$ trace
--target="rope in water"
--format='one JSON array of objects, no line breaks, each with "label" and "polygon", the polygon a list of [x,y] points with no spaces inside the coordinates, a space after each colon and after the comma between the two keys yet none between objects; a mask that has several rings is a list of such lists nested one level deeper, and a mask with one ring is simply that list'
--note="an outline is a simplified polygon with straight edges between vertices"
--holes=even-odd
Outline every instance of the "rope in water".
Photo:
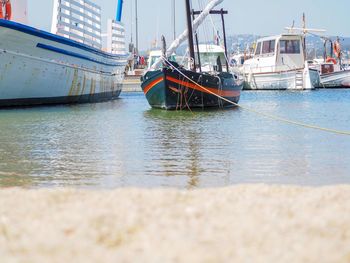
[{"label": "rope in water", "polygon": [[274,120],[290,124],[297,126],[318,130],[335,134],[343,135],[347,135],[350,136],[350,131],[344,131],[333,129],[318,126],[305,123],[297,121],[290,120],[285,118],[270,114],[259,112],[256,110],[240,105],[221,96],[207,89],[190,78],[183,73],[164,57],[161,58],[169,65],[169,66],[191,82],[207,92],[208,93],[213,95],[227,102],[244,110],[255,114],[261,116]]}]

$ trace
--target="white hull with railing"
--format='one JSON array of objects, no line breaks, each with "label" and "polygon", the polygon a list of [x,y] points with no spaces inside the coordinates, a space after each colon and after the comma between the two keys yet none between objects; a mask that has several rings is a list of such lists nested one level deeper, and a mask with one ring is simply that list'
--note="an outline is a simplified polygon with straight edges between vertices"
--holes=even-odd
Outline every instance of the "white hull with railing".
[{"label": "white hull with railing", "polygon": [[344,70],[340,71],[337,71],[332,73],[326,74],[322,74],[321,77],[321,82],[320,87],[330,88],[343,87],[350,87],[350,70]]},{"label": "white hull with railing", "polygon": [[317,62],[312,64],[308,67],[311,69],[320,72],[320,81],[319,85],[316,85],[316,87],[323,88],[337,88],[346,87],[346,88],[350,87],[350,69],[342,69],[340,65],[338,64],[334,64],[331,62],[329,63],[321,61],[323,62],[314,61]]},{"label": "white hull with railing", "polygon": [[245,82],[244,89],[249,90],[309,90],[313,89],[319,85],[319,73],[315,70],[311,70],[307,67],[303,68],[295,69],[288,68],[286,65],[281,67],[270,67],[248,68],[244,68],[244,72]]}]

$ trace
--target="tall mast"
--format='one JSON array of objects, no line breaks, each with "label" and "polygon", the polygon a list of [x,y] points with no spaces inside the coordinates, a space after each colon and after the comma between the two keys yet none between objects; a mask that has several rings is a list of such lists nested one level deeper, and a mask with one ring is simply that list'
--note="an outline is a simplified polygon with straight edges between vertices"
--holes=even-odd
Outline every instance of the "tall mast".
[{"label": "tall mast", "polygon": [[172,0],[172,19],[173,35],[173,40],[177,39],[176,38],[176,9],[175,0]]},{"label": "tall mast", "polygon": [[[220,10],[221,12],[222,25],[224,40],[225,55],[225,59],[227,72],[229,72],[229,67],[227,59],[228,57],[227,45],[226,32],[224,17],[225,11],[222,9]],[[227,15],[227,12],[226,13]]]},{"label": "tall mast", "polygon": [[133,44],[133,4],[131,0],[131,14],[130,12],[131,20],[131,35],[130,33],[131,38],[130,43]]},{"label": "tall mast", "polygon": [[136,18],[135,16],[136,22],[136,49],[138,53],[138,0],[135,0],[135,14]]},{"label": "tall mast", "polygon": [[194,48],[193,33],[192,22],[191,13],[190,0],[185,0],[186,10],[187,23],[188,35],[188,42],[190,54],[190,57],[193,61],[193,65],[191,62],[191,70],[195,70],[195,59]]},{"label": "tall mast", "polygon": [[[200,56],[199,45],[198,34],[198,30],[195,30],[194,32],[195,38],[195,42],[197,50],[198,65],[199,67],[200,72],[202,72],[201,60]],[[195,12],[196,11],[192,10],[192,19],[195,20]]]}]

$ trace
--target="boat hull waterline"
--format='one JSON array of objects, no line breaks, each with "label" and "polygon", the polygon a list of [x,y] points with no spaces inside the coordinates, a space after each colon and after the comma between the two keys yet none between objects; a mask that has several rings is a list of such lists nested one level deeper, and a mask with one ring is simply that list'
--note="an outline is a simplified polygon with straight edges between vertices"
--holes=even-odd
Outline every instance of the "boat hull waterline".
[{"label": "boat hull waterline", "polygon": [[350,70],[340,70],[342,71],[337,71],[332,73],[326,74],[321,74],[320,77],[321,78],[320,85],[319,87],[330,88],[349,88],[350,86]]},{"label": "boat hull waterline", "polygon": [[[224,72],[214,76],[209,74],[203,74],[183,69],[179,69],[180,73],[178,71],[167,68],[162,68],[162,69],[148,72],[143,76],[142,89],[151,107],[169,110],[177,110],[197,108],[218,108],[233,107],[239,102],[241,91],[243,87],[243,82],[234,79],[231,73],[224,73]],[[218,97],[223,97],[229,101],[226,101]]]},{"label": "boat hull waterline", "polygon": [[112,55],[68,39],[17,23],[10,21],[0,20],[0,107],[45,104],[99,102],[118,98],[122,88],[123,74],[126,63],[126,56],[120,56]]},{"label": "boat hull waterline", "polygon": [[[311,84],[308,89],[304,83],[300,83],[298,87],[298,72],[293,70],[294,71],[274,72],[268,73],[246,74],[245,77],[245,82],[244,89],[247,90],[296,90],[300,89],[302,90],[309,89],[313,89],[318,86],[320,81],[319,78],[319,73],[315,70],[309,70],[308,75],[304,77],[305,80],[309,78]],[[302,72],[301,74],[306,74]],[[304,80],[300,80],[303,82]]]}]

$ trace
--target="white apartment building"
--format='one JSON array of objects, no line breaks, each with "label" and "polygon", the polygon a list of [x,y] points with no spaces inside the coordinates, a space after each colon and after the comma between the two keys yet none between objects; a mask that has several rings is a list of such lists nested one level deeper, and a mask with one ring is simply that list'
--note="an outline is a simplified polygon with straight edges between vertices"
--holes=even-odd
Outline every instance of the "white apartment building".
[{"label": "white apartment building", "polygon": [[126,54],[125,36],[125,32],[124,25],[120,22],[110,19],[108,20],[107,29],[107,52],[114,54]]},{"label": "white apartment building", "polygon": [[52,24],[51,32],[76,41],[100,49],[102,48],[101,27],[101,8],[90,0],[54,0],[54,6]]}]

